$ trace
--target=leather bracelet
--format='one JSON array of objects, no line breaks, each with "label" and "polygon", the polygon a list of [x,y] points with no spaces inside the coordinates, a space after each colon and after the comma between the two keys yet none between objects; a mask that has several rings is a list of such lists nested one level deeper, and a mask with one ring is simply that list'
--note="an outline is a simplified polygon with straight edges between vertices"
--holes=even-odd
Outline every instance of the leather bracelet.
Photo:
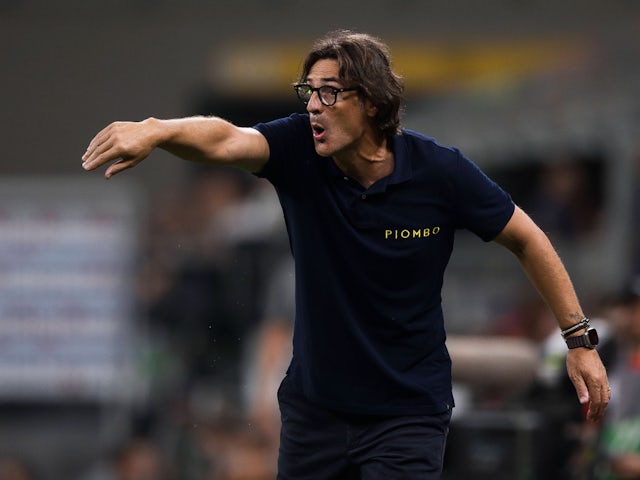
[{"label": "leather bracelet", "polygon": [[590,321],[587,317],[583,317],[580,321],[573,325],[565,329],[561,330],[561,336],[564,338],[580,330],[587,329],[590,327]]}]

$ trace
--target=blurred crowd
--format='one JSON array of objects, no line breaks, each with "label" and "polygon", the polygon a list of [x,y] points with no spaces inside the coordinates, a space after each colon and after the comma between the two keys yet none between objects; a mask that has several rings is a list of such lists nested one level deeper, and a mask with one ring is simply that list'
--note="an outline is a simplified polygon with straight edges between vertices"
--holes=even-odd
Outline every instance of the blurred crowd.
[{"label": "blurred crowd", "polygon": [[[125,451],[126,465],[145,465],[153,473],[117,476],[122,454],[107,466],[111,476],[105,476],[104,463],[77,480],[124,479],[150,479],[221,480],[274,478],[280,422],[275,393],[290,358],[294,310],[293,266],[279,203],[271,186],[247,173],[233,170],[194,166],[187,182],[150,203],[149,226],[143,244],[138,283],[138,294],[144,327],[152,343],[146,366],[151,381],[148,405],[136,416],[133,436],[144,443],[135,442]],[[149,454],[152,447],[156,449],[153,463]],[[129,458],[145,455],[138,463]]]}]

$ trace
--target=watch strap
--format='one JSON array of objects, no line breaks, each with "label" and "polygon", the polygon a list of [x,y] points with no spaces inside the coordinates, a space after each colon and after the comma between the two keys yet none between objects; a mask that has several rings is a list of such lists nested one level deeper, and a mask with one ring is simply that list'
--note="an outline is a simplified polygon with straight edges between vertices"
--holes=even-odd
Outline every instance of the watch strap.
[{"label": "watch strap", "polygon": [[586,338],[584,334],[579,336],[571,337],[565,339],[567,345],[569,349],[573,349],[581,347],[587,347],[588,343]]}]

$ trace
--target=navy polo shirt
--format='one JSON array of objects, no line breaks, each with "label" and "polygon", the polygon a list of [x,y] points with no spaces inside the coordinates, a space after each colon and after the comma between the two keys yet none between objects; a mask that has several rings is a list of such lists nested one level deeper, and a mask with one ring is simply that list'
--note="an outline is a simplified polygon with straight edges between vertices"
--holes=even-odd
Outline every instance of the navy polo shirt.
[{"label": "navy polo shirt", "polygon": [[452,251],[455,231],[462,228],[470,230],[486,241],[493,239],[504,227],[513,214],[514,205],[510,197],[456,149],[444,147],[426,136],[407,130],[393,138],[394,172],[366,189],[338,169],[332,159],[316,155],[308,115],[294,114],[289,117],[254,126],[268,140],[271,157],[259,175],[274,184],[282,206],[292,252],[295,260],[296,306],[292,361],[288,371],[292,385],[312,401],[339,411],[378,415],[427,414],[445,411],[453,406],[450,358],[445,345],[445,332],[441,302],[441,290],[444,272]]}]

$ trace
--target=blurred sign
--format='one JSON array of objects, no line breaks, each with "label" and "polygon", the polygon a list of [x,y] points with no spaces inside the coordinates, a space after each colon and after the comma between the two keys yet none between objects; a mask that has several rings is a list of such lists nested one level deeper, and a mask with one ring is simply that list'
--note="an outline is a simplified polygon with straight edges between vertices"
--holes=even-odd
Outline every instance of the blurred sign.
[{"label": "blurred sign", "polygon": [[[507,38],[502,40],[492,40],[457,42],[423,41],[389,41],[394,69],[403,77],[407,90],[414,93],[435,92],[487,84],[501,83],[551,69],[574,68],[587,60],[587,46],[583,40],[572,38],[516,39]],[[214,91],[226,95],[233,95],[248,99],[273,96],[293,95],[291,85],[298,79],[307,50],[305,45],[298,41],[272,41],[245,39],[217,46],[211,53],[207,68],[207,75]]]},{"label": "blurred sign", "polygon": [[122,183],[98,185],[87,179],[72,180],[51,178],[0,180],[0,398],[19,400],[125,400],[136,394],[132,385],[137,385],[132,345],[134,340],[132,271],[136,246],[136,198],[133,191]]}]

